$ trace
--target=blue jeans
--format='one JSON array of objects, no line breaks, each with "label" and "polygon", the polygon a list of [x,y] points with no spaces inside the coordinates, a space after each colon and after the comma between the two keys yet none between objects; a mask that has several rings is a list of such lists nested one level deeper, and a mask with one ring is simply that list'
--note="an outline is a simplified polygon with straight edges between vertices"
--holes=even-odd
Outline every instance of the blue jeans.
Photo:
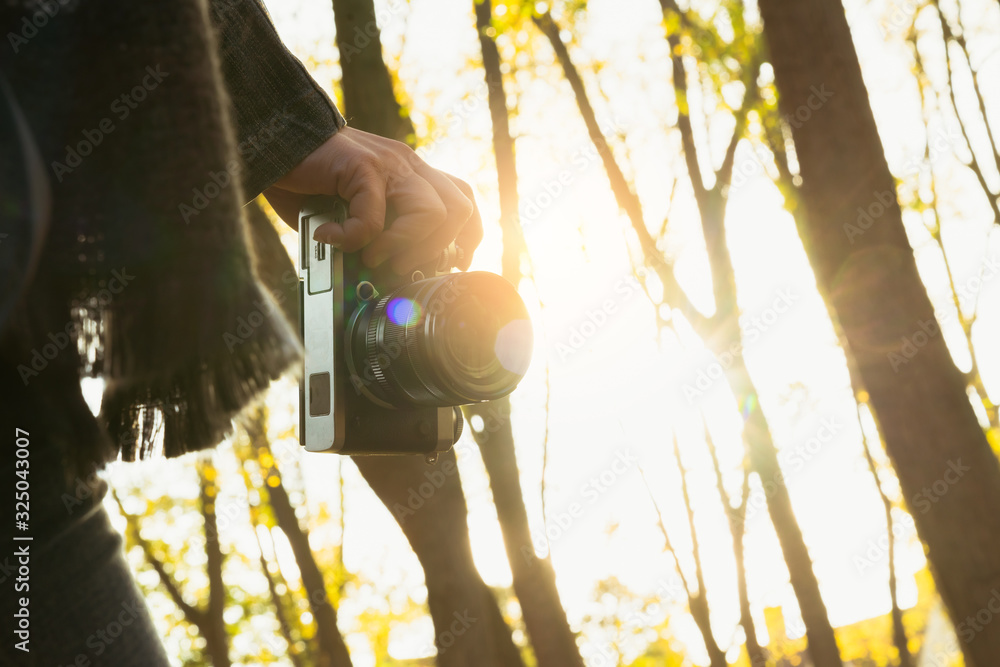
[{"label": "blue jeans", "polygon": [[40,667],[157,667],[170,665],[146,605],[125,560],[121,536],[114,530],[102,502],[108,487],[93,474],[82,480],[66,462],[71,443],[53,433],[53,406],[44,401],[44,386],[25,385],[11,365],[0,365],[0,580],[0,665],[36,665]]}]

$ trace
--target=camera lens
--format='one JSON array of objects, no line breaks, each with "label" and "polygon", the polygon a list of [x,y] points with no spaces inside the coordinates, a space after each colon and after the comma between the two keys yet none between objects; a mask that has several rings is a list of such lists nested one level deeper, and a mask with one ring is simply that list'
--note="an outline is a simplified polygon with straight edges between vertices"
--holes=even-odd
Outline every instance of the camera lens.
[{"label": "camera lens", "polygon": [[452,274],[413,282],[377,300],[362,305],[352,318],[347,331],[348,363],[355,387],[377,402],[398,407],[417,405],[442,407],[497,399],[512,392],[526,371],[531,357],[533,338],[526,308],[513,286],[499,276],[484,271]]}]

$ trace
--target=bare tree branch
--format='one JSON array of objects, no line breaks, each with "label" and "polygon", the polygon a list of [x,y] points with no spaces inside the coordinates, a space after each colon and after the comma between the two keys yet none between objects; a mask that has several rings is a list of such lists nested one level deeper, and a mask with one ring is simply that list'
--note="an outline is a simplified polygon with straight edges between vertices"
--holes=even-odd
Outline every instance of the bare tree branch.
[{"label": "bare tree branch", "polygon": [[247,498],[251,525],[258,546],[261,569],[267,582],[269,592],[281,633],[288,646],[288,656],[294,667],[303,667],[302,658],[295,649],[295,641],[292,635],[292,628],[284,609],[284,598],[278,591],[274,575],[269,570],[269,563],[266,557],[258,528],[262,527],[260,520],[260,507],[250,502],[250,494],[252,486],[246,467],[241,460],[241,470],[248,496]]},{"label": "bare tree branch", "polygon": [[750,610],[745,563],[745,551],[743,543],[745,532],[745,514],[749,496],[749,466],[744,463],[740,505],[736,508],[732,508],[730,496],[725,489],[722,472],[713,438],[703,419],[703,429],[716,480],[717,491],[726,513],[732,540],[737,573],[737,584],[740,612],[740,624],[744,631],[745,638],[744,642],[751,665],[765,665],[767,653],[757,641],[755,626]]},{"label": "bare tree branch", "polygon": [[266,484],[268,500],[279,527],[286,537],[293,552],[315,621],[321,657],[321,661],[327,661],[331,667],[351,667],[352,663],[346,645],[337,625],[337,612],[329,595],[324,577],[309,543],[308,532],[300,525],[278,469],[274,464],[266,431],[266,419],[263,408],[257,407],[245,424],[245,430],[253,450],[267,454],[271,464],[262,470]]},{"label": "bare tree branch", "polygon": [[639,198],[632,190],[596,120],[596,114],[591,104],[581,77],[560,36],[560,27],[547,13],[533,18],[534,22],[548,39],[554,50],[565,75],[571,86],[579,109],[591,139],[601,158],[610,182],[613,193],[620,208],[625,211],[638,238],[645,261],[657,274],[664,286],[665,302],[680,310],[697,330],[702,331],[707,327],[707,320],[695,307],[676,281],[671,264],[666,261],[646,227]]},{"label": "bare tree branch", "polygon": [[861,406],[859,402],[856,406],[857,421],[862,437],[862,445],[864,456],[874,480],[876,487],[884,508],[888,537],[888,553],[889,585],[894,643],[897,649],[898,655],[899,667],[910,667],[914,664],[908,648],[908,642],[897,597],[897,581],[895,565],[895,546],[894,523],[892,515],[892,504],[882,487],[880,480],[876,463],[872,455],[861,417]]},{"label": "bare tree branch", "polygon": [[[966,123],[960,112],[955,93],[954,82],[954,71],[949,47],[949,43],[953,41],[953,36],[947,20],[936,1],[934,0],[934,6],[942,32],[947,78],[948,97],[953,111],[958,122],[962,136],[969,154],[969,160],[966,164],[974,173],[986,197],[994,215],[994,223],[1000,225],[1000,205],[998,205],[997,196],[989,187],[969,136]],[[918,61],[918,67],[923,68],[922,64]]]},{"label": "bare tree branch", "polygon": [[141,548],[146,559],[157,574],[161,583],[174,603],[182,612],[187,620],[198,628],[201,633],[205,619],[202,611],[185,601],[178,585],[166,570],[164,562],[157,556],[148,542],[141,537],[138,526],[138,517],[130,514],[125,510],[120,498],[112,488],[112,496],[117,504],[120,512],[126,520],[133,539]]},{"label": "bare tree branch", "polygon": [[[996,169],[1000,173],[1000,154],[987,111],[985,101],[979,81],[979,72],[973,65],[965,36],[965,28],[962,19],[961,2],[956,0],[956,21],[958,25],[958,30],[951,30],[954,41],[960,48],[972,78],[973,90],[977,99],[980,114],[983,120],[990,146],[992,150],[992,155]],[[936,5],[939,0],[935,0]]]},{"label": "bare tree branch", "polygon": [[200,509],[204,523],[206,562],[206,572],[209,583],[208,601],[204,610],[206,649],[211,656],[213,667],[229,667],[231,660],[229,656],[229,639],[224,618],[226,591],[223,579],[223,565],[224,559],[220,544],[215,509],[215,500],[218,494],[218,488],[215,482],[216,471],[210,461],[202,457],[198,464],[198,470],[200,493]]},{"label": "bare tree branch", "polygon": [[690,606],[694,596],[683,570],[680,560],[667,531],[662,511],[656,501],[644,472],[640,466],[640,474],[648,494],[657,516],[657,525],[660,530],[665,542],[665,550],[669,552],[673,559]]},{"label": "bare tree branch", "polygon": [[759,54],[747,68],[747,75],[744,82],[745,90],[740,108],[734,113],[735,121],[735,126],[720,169],[716,173],[716,181],[714,188],[720,191],[727,190],[731,182],[732,172],[734,164],[736,148],[746,129],[747,116],[753,105],[757,102],[758,96],[757,81],[761,64]]},{"label": "bare tree branch", "polygon": [[990,425],[994,428],[1000,427],[1000,412],[997,405],[993,404],[982,380],[977,350],[972,335],[972,330],[977,318],[977,307],[973,308],[972,313],[967,317],[963,311],[961,300],[957,289],[951,262],[943,242],[941,231],[941,218],[938,194],[936,173],[930,151],[931,140],[930,129],[930,108],[926,89],[929,85],[917,48],[915,35],[911,35],[910,42],[917,65],[917,83],[925,129],[925,145],[923,161],[929,171],[929,182],[930,200],[928,204],[933,216],[933,225],[924,224],[941,253],[945,269],[953,305],[964,335],[972,366],[966,376],[969,384],[974,387],[982,402]]},{"label": "bare tree branch", "polygon": [[701,560],[699,543],[695,526],[693,506],[691,502],[687,480],[687,471],[681,458],[677,435],[673,435],[673,454],[680,473],[681,487],[689,530],[695,564],[696,576],[698,587],[697,597],[706,598],[706,589],[704,581],[704,575]]}]

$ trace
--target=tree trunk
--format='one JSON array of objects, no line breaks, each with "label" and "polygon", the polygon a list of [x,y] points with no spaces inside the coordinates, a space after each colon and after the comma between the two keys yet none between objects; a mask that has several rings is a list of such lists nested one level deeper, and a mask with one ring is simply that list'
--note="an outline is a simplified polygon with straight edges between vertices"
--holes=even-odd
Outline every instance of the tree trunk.
[{"label": "tree trunk", "polygon": [[798,601],[807,636],[809,655],[817,667],[838,667],[842,664],[833,629],[830,623],[808,551],[793,509],[766,418],[756,398],[757,392],[741,355],[736,355],[732,364],[725,371],[739,406],[744,412],[744,437],[748,446],[751,466],[767,489],[774,489],[766,494],[766,506],[780,544],[789,573],[789,580]]},{"label": "tree trunk", "polygon": [[842,5],[835,0],[803,0],[793,3],[764,0],[760,3],[783,114],[789,119],[802,178],[800,194],[805,210],[803,242],[817,276],[817,283],[836,311],[868,393],[904,494],[909,503],[944,603],[957,627],[961,647],[968,667],[992,666],[1000,652],[1000,632],[984,623],[1000,587],[1000,468],[969,402],[963,378],[951,358],[920,277],[902,223],[893,177],[888,169]]},{"label": "tree trunk", "polygon": [[502,617],[493,594],[481,579],[473,560],[467,524],[467,508],[462,490],[454,450],[439,456],[437,463],[431,467],[418,457],[355,457],[354,461],[373,490],[396,518],[424,570],[428,594],[428,604],[434,624],[438,667],[524,667],[520,654]]},{"label": "tree trunk", "polygon": [[514,146],[509,127],[509,116],[503,82],[500,57],[496,44],[487,31],[491,26],[492,0],[483,0],[475,3],[476,23],[481,49],[492,129],[492,141],[497,170],[500,212],[500,225],[503,239],[502,276],[517,287],[522,276],[521,261],[525,248],[525,244],[519,220],[516,164]]},{"label": "tree trunk", "polygon": [[[629,217],[640,240],[647,263],[654,267],[663,284],[667,302],[684,313],[695,330],[716,355],[729,354],[732,348],[743,349],[738,319],[735,280],[728,251],[723,221],[725,209],[722,186],[728,184],[738,135],[734,135],[715,186],[709,191],[702,183],[689,121],[685,112],[678,115],[689,175],[696,195],[711,266],[716,303],[716,315],[707,319],[695,309],[678,285],[669,266],[646,228],[640,201],[631,188],[600,129],[580,76],[561,39],[558,25],[547,14],[536,18],[536,23],[549,40],[573,90],[590,136],[604,164],[617,202]],[[774,491],[767,496],[768,512],[778,538],[807,632],[810,656],[817,667],[841,667],[842,662],[805,543],[793,511],[768,424],[757,398],[758,394],[741,356],[737,355],[734,362],[725,372],[739,409],[746,411],[744,433],[752,468],[764,482],[772,484]],[[684,68],[678,54],[673,59],[675,85],[684,80]],[[672,54],[676,54],[679,36],[668,36]],[[742,119],[737,116],[737,129],[742,128]],[[674,3],[669,9],[679,12]]]},{"label": "tree trunk", "polygon": [[[490,479],[490,485],[512,573],[514,591],[521,607],[526,629],[540,667],[583,667],[583,662],[556,587],[555,573],[549,559],[539,559],[535,554],[520,480],[510,417],[510,400],[506,397],[487,404],[469,406],[466,414],[480,416],[488,427],[473,433]],[[517,176],[514,146],[509,127],[509,117],[498,49],[488,30],[491,26],[492,0],[475,2],[476,25],[480,41],[492,128],[492,140],[497,170],[500,210],[500,225],[503,239],[502,276],[517,287],[522,277],[521,263],[525,248],[518,212]]]},{"label": "tree trunk", "polygon": [[341,86],[350,125],[360,130],[414,144],[414,130],[408,117],[404,116],[394,94],[392,79],[383,61],[379,29],[372,0],[333,0],[336,40],[339,52],[342,73]]},{"label": "tree trunk", "polygon": [[[437,466],[430,466],[420,457],[354,457],[354,462],[380,499],[393,514],[422,565],[428,590],[428,604],[435,628],[438,667],[464,667],[468,665],[487,667],[523,667],[523,663],[494,597],[476,570],[472,556],[467,523],[467,510],[453,451],[439,457]],[[414,130],[394,96],[391,77],[382,59],[380,39],[372,0],[333,0],[343,78],[344,106],[353,127],[414,145]],[[417,490],[428,484],[435,489],[429,498],[423,498]]]},{"label": "tree trunk", "polygon": [[[284,608],[284,599],[278,590],[275,578],[268,569],[269,564],[264,554],[263,546],[258,533],[257,535],[257,543],[260,550],[260,556],[259,560],[263,574],[267,582],[269,592],[281,633],[288,646],[287,658],[292,662],[293,667],[303,667],[302,658],[295,649],[295,640],[292,632],[292,628]],[[252,529],[257,533],[257,526],[256,522],[252,522]]]},{"label": "tree trunk", "polygon": [[538,558],[534,549],[520,483],[510,419],[509,399],[505,398],[486,404],[475,405],[467,407],[468,415],[479,415],[483,420],[484,428],[473,433],[490,478],[490,485],[512,573],[514,591],[520,604],[525,624],[539,667],[583,667],[583,661],[559,597],[553,568],[549,559]]},{"label": "tree trunk", "polygon": [[206,642],[205,653],[214,667],[229,667],[231,663],[228,652],[229,644],[223,617],[225,593],[222,575],[222,554],[219,548],[216,516],[212,499],[216,496],[209,489],[215,485],[204,474],[206,466],[210,468],[209,464],[199,463],[199,503],[204,522],[204,530],[206,541],[207,576],[209,580],[209,601],[205,607],[199,607],[187,602],[182,595],[179,583],[167,569],[168,560],[161,559],[154,551],[151,544],[142,538],[139,528],[139,517],[129,514],[115,491],[111,492],[121,514],[127,521],[127,536],[141,548],[148,563],[157,574],[162,585],[187,622],[194,626]]},{"label": "tree trunk", "polygon": [[337,614],[330,600],[324,579],[310,547],[307,534],[300,526],[283,484],[279,481],[275,486],[268,485],[267,489],[271,505],[279,526],[288,539],[300,571],[304,588],[316,623],[320,665],[328,667],[349,667],[352,663],[342,636],[337,625]]},{"label": "tree trunk", "polygon": [[[889,585],[891,604],[891,618],[893,630],[893,641],[897,648],[899,667],[912,667],[913,659],[908,647],[908,641],[903,623],[902,612],[898,605],[895,560],[895,550],[894,523],[891,512],[892,506],[881,485],[876,465],[870,451],[867,439],[861,419],[860,406],[862,401],[861,394],[867,394],[857,368],[857,363],[853,356],[835,312],[824,292],[824,301],[836,335],[843,351],[858,410],[858,422],[862,437],[863,453],[874,477],[886,517],[888,539]],[[769,136],[767,141],[774,154],[779,174],[777,184],[786,200],[786,209],[793,217],[800,233],[805,234],[804,221],[805,217],[799,204],[798,188],[788,167],[788,157],[783,146],[777,146]],[[969,344],[971,349],[971,338]]]},{"label": "tree trunk", "polygon": [[[278,525],[287,537],[295,559],[316,625],[320,667],[351,667],[352,663],[346,645],[337,625],[337,614],[330,599],[323,576],[309,543],[308,534],[300,525],[277,468],[272,464],[270,468],[263,471],[268,499]],[[258,450],[263,449],[270,455],[270,448],[264,428],[265,422],[262,409],[258,408],[253,418],[246,427],[253,447]]]},{"label": "tree trunk", "polygon": [[199,464],[200,498],[200,506],[203,517],[206,542],[206,571],[209,583],[209,593],[208,602],[203,614],[204,624],[203,631],[206,641],[206,651],[211,657],[213,667],[230,667],[231,663],[229,656],[229,640],[223,615],[225,607],[226,592],[222,574],[223,556],[220,546],[214,503],[217,493],[215,482],[215,470],[211,463],[203,462]]}]

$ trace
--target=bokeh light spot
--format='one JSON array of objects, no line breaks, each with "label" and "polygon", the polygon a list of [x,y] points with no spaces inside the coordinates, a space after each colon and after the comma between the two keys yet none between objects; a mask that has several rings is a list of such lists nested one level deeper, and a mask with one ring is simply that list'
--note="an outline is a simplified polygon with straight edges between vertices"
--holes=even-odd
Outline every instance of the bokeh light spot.
[{"label": "bokeh light spot", "polygon": [[518,319],[509,322],[498,332],[494,348],[497,359],[504,368],[509,371],[522,374],[526,372],[531,360],[533,341],[532,327],[528,320]]},{"label": "bokeh light spot", "polygon": [[386,311],[387,315],[390,321],[399,326],[412,325],[419,321],[422,314],[422,310],[419,304],[407,298],[394,298],[387,304]]}]

